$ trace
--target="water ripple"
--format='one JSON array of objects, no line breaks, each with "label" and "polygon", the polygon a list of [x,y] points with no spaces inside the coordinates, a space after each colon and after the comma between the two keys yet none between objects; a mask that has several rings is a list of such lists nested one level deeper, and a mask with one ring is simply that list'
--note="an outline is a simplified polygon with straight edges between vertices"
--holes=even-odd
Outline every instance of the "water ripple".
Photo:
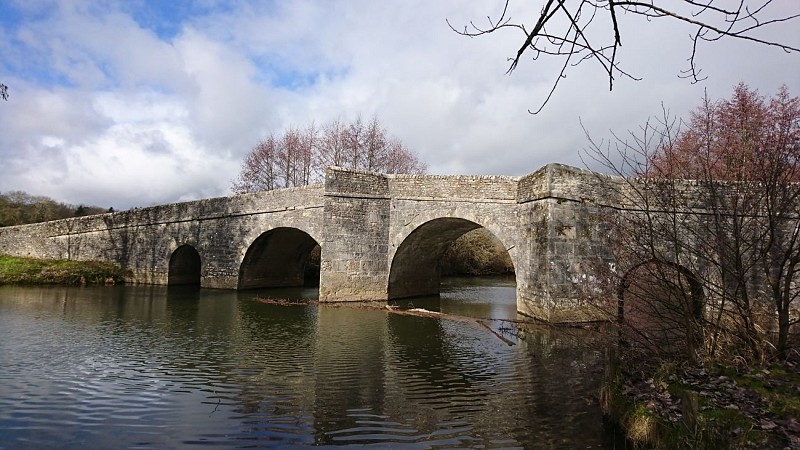
[{"label": "water ripple", "polygon": [[[599,356],[555,339],[509,347],[482,329],[434,319],[387,315],[384,311],[320,307],[280,308],[221,291],[197,291],[179,295],[154,287],[54,289],[0,287],[0,449],[58,447],[79,448],[275,447],[444,448],[563,448],[599,446],[601,429],[596,406],[585,402],[595,387],[585,371]],[[475,297],[481,289],[471,287],[464,307],[487,311]],[[441,307],[460,308],[452,291],[447,293]]]}]

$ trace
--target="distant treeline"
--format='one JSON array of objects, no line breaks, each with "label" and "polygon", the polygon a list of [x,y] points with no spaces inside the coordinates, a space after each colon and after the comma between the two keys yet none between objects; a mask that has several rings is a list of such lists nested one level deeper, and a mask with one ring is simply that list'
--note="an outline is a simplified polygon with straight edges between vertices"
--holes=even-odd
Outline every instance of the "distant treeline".
[{"label": "distant treeline", "polygon": [[46,196],[34,196],[21,191],[12,191],[0,194],[0,227],[26,224],[102,213],[113,212],[113,208],[103,208],[95,206],[74,205],[58,202]]}]

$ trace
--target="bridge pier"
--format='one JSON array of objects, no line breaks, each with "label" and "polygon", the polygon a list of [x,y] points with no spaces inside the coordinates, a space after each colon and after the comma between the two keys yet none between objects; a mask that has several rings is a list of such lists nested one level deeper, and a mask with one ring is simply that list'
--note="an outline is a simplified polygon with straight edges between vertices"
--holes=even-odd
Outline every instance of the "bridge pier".
[{"label": "bridge pier", "polygon": [[328,169],[326,173],[324,196],[323,233],[320,273],[320,301],[378,301],[387,299],[386,281],[388,276],[388,244],[390,203],[388,179],[382,174]]},{"label": "bridge pier", "polygon": [[518,291],[518,311],[522,314],[552,323],[587,322],[607,319],[609,311],[601,308],[596,299],[587,298],[599,266],[613,263],[608,221],[615,212],[615,196],[609,191],[610,177],[558,164],[551,164],[519,180],[517,200],[519,204],[521,219],[519,229],[526,233],[527,254],[523,260],[526,265],[525,276],[517,277]]}]

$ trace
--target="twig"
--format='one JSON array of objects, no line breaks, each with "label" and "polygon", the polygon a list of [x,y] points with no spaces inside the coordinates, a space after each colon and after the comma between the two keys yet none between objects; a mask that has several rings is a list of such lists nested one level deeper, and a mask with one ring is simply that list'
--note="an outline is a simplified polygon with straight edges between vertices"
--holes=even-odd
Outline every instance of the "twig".
[{"label": "twig", "polygon": [[492,333],[508,345],[512,346],[516,344],[512,341],[506,338],[497,332],[489,326],[484,322],[480,320],[476,320],[477,323],[481,325]]},{"label": "twig", "polygon": [[255,297],[254,300],[261,303],[266,304],[281,306],[314,306],[318,304],[318,301],[308,300],[300,300],[278,299],[269,298]]}]

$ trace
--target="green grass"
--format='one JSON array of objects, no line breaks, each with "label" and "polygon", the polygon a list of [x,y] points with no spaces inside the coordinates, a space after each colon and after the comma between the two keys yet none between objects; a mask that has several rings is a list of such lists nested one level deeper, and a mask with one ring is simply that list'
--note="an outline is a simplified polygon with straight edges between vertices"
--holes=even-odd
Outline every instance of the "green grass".
[{"label": "green grass", "polygon": [[93,261],[52,260],[14,257],[0,254],[0,284],[59,284],[70,285],[99,284],[117,284],[123,281],[124,271],[117,266],[109,263]]},{"label": "green grass", "polygon": [[[656,416],[641,403],[634,402],[622,392],[624,380],[637,375],[617,370],[607,374],[602,388],[601,399],[605,413],[622,426],[634,448],[670,449],[675,448],[710,449],[725,448],[749,448],[780,443],[776,436],[759,429],[753,419],[736,409],[712,407],[706,398],[700,397],[695,424],[691,427],[683,420],[673,423]],[[756,369],[742,374],[729,367],[713,366],[709,368],[709,376],[714,377],[725,374],[740,386],[756,392],[767,404],[767,411],[780,418],[800,417],[800,400],[796,388],[800,383],[800,374],[784,365],[777,364],[765,369]],[[680,398],[684,392],[696,390],[696,386],[686,385],[679,381],[680,366],[673,363],[661,365],[653,374],[654,382],[665,382],[669,393],[675,398]]]},{"label": "green grass", "polygon": [[768,438],[768,433],[754,429],[755,425],[752,420],[740,411],[716,407],[703,410],[698,418],[697,430],[692,433],[694,440],[689,442],[702,444],[702,448],[714,449],[719,448],[741,448],[762,443]]},{"label": "green grass", "polygon": [[747,373],[741,374],[735,371],[720,369],[720,372],[728,376],[734,380],[741,386],[751,389],[759,394],[767,403],[767,411],[782,419],[796,418],[800,416],[800,397],[796,388],[800,383],[800,373],[789,370],[783,365],[775,364],[766,369],[755,369]]}]

